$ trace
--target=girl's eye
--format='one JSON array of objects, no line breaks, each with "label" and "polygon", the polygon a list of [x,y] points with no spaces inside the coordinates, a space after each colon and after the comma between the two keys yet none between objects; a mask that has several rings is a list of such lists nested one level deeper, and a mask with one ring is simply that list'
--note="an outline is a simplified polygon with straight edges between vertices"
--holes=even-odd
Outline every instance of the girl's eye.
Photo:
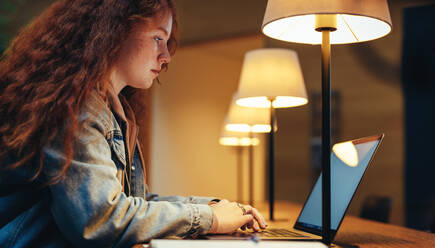
[{"label": "girl's eye", "polygon": [[154,37],[154,40],[158,42],[164,39],[161,39],[163,38],[158,37]]}]

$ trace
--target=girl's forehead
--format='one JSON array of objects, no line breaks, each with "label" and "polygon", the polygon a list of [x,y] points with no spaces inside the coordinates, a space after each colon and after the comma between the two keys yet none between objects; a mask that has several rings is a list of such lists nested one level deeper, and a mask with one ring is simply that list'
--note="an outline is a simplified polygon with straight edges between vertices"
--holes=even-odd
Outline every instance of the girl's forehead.
[{"label": "girl's forehead", "polygon": [[171,32],[172,24],[172,13],[169,11],[160,11],[151,17],[145,18],[147,19],[143,22],[138,24],[134,27],[132,28],[136,31],[152,31],[157,29],[162,29],[169,34]]},{"label": "girl's forehead", "polygon": [[153,23],[156,25],[165,25],[172,24],[172,14],[170,10],[169,9],[165,9],[158,12],[153,16],[150,18],[151,23]]}]

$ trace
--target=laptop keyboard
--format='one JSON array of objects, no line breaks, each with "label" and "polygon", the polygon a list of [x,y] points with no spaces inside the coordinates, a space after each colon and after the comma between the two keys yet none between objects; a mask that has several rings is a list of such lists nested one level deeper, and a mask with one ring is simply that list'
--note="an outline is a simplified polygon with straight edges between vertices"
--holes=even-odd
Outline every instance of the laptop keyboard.
[{"label": "laptop keyboard", "polygon": [[268,228],[262,231],[261,232],[262,236],[269,237],[309,237],[299,233],[286,229],[280,228]]}]

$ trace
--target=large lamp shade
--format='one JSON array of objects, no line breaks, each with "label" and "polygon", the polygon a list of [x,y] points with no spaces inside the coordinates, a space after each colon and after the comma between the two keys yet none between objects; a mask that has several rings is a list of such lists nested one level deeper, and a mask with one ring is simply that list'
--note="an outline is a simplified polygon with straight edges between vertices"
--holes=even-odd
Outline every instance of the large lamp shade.
[{"label": "large lamp shade", "polygon": [[280,40],[298,43],[317,44],[322,44],[322,33],[316,31],[316,17],[323,14],[332,15],[336,15],[336,29],[331,36],[330,44],[336,44],[353,43],[367,41],[379,38],[388,34],[391,30],[392,24],[386,0],[359,0],[355,1],[347,0],[269,0],[267,6],[262,26],[262,30],[264,34],[272,38]]},{"label": "large lamp shade", "polygon": [[273,108],[291,107],[303,105],[308,102],[306,91],[297,53],[289,49],[271,48],[264,48],[250,51],[245,54],[245,56],[240,78],[237,104],[241,106],[263,108],[269,108],[271,100],[273,100]]}]

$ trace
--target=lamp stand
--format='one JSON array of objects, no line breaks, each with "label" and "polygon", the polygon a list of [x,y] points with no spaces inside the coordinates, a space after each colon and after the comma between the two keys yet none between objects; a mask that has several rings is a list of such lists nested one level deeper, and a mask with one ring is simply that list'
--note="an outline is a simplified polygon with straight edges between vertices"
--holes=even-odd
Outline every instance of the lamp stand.
[{"label": "lamp stand", "polygon": [[243,148],[242,146],[238,146],[237,148],[236,146],[237,158],[237,178],[238,176],[237,185],[237,197],[239,202],[243,202],[243,161],[242,157],[243,153]]},{"label": "lamp stand", "polygon": [[326,27],[326,28],[315,29],[322,32],[321,56],[322,64],[322,242],[332,248],[359,248],[357,246],[339,243],[332,244],[331,219],[331,169],[330,165],[331,159],[331,54],[330,33],[336,30],[336,28]]},{"label": "lamp stand", "polygon": [[253,146],[252,142],[253,138],[253,134],[252,131],[250,131],[249,136],[250,140],[249,151],[249,177],[250,175],[249,184],[249,188],[250,186],[249,193],[249,205],[253,206],[254,192],[254,167],[253,150]]},{"label": "lamp stand", "polygon": [[274,137],[275,115],[275,110],[273,106],[273,103],[275,99],[269,99],[270,103],[270,123],[269,144],[269,216],[271,221],[275,220],[274,219]]},{"label": "lamp stand", "polygon": [[330,32],[334,30],[330,28],[324,28],[320,30],[322,33],[321,55],[322,65],[322,242],[329,246],[331,243],[331,173],[330,169],[331,145],[331,115],[330,111],[331,107],[331,102],[330,98],[331,94],[331,89],[330,85],[331,77],[331,55]]}]

